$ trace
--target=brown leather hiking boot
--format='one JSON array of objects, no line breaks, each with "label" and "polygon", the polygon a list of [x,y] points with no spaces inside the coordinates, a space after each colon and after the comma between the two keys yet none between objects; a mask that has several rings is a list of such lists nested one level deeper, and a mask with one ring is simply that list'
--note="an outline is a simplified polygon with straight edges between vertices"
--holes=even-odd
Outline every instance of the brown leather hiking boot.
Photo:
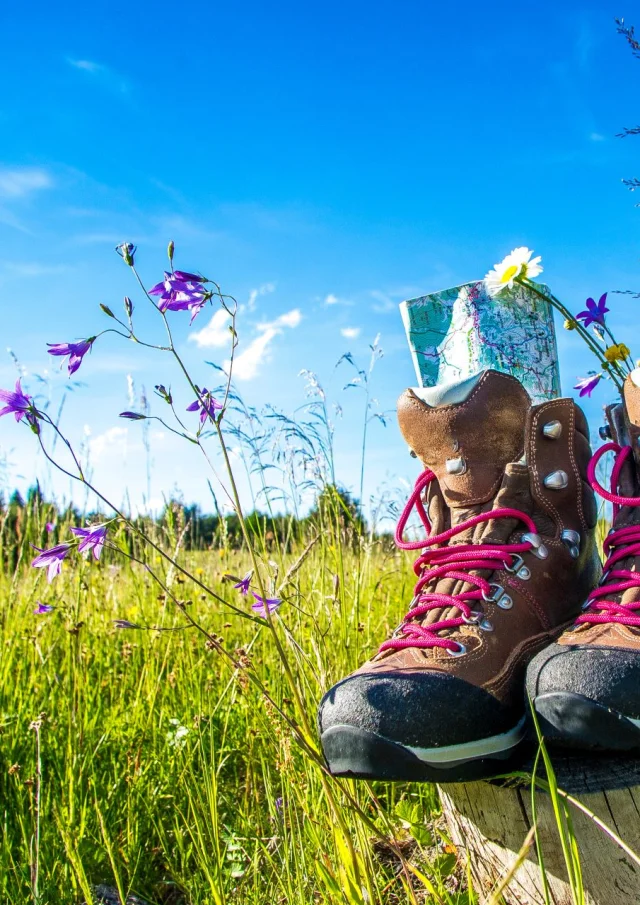
[{"label": "brown leather hiking boot", "polygon": [[[594,538],[596,511],[594,495],[585,478],[590,453],[585,416],[570,398],[533,406],[518,380],[492,370],[456,384],[404,392],[398,403],[400,431],[425,468],[399,522],[396,540],[400,547],[422,551],[414,567],[418,579],[410,609],[400,626],[369,662],[333,687],[321,701],[318,718],[322,746],[330,771],[336,775],[397,780],[459,781],[505,772],[525,733],[524,679],[527,662],[572,623],[584,599],[597,582],[601,571]],[[428,534],[425,540],[404,541],[404,527],[414,506]]]},{"label": "brown leather hiking boot", "polygon": [[[544,734],[550,741],[564,746],[605,751],[640,751],[640,385],[640,369],[626,380],[624,387],[624,404],[611,405],[607,410],[611,443],[607,443],[595,454],[589,467],[589,477],[598,494],[613,504],[613,527],[604,541],[605,565],[600,585],[588,596],[583,612],[573,628],[564,633],[557,642],[538,655],[530,665],[527,674],[527,686]],[[602,488],[595,477],[596,467],[601,457],[611,451],[616,455],[611,478],[611,491]]]}]

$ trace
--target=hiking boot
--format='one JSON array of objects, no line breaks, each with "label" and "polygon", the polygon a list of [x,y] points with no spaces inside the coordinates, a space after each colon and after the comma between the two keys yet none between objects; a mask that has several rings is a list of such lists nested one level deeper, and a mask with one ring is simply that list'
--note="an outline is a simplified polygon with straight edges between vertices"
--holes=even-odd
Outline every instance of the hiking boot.
[{"label": "hiking boot", "polygon": [[[624,402],[607,408],[608,434],[612,439],[596,452],[588,468],[589,479],[598,494],[613,504],[613,525],[603,544],[605,557],[604,572],[599,586],[588,595],[583,611],[573,627],[533,660],[527,672],[527,688],[536,710],[542,732],[549,741],[563,746],[600,751],[640,751],[640,370],[636,370],[624,383]],[[611,475],[611,491],[604,489],[596,479],[596,468],[602,457],[614,452],[615,461]]]},{"label": "hiking boot", "polygon": [[[398,523],[396,542],[401,549],[420,551],[413,569],[418,579],[407,616],[372,659],[325,694],[317,716],[322,746],[329,769],[335,775],[396,780],[462,781],[506,772],[525,734],[524,672],[530,659],[571,624],[601,574],[594,536],[597,515],[594,495],[585,478],[590,455],[586,418],[571,399],[558,399],[532,407],[527,392],[515,378],[490,370],[455,384],[406,391],[399,399],[398,419],[404,437],[425,466]],[[414,508],[428,536],[421,540],[404,540],[404,530]]]}]

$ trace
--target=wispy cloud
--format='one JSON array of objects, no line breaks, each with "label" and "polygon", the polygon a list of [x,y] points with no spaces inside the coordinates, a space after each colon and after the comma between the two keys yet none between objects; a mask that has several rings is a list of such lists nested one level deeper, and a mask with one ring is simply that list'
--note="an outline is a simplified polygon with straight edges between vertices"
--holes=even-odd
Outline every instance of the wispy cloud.
[{"label": "wispy cloud", "polygon": [[[283,328],[294,328],[298,326],[303,318],[299,309],[293,309],[270,322],[266,322],[256,325],[259,333],[239,355],[234,359],[233,373],[236,379],[243,381],[251,380],[258,375],[262,366],[268,361],[270,349],[274,339],[283,332]],[[227,361],[224,366],[225,370],[229,368],[231,362]]]},{"label": "wispy cloud", "polygon": [[128,95],[130,91],[130,84],[124,77],[107,66],[98,62],[86,59],[71,58],[67,57],[66,62],[73,68],[87,74],[101,84],[102,86],[111,91],[123,95]]},{"label": "wispy cloud", "polygon": [[596,132],[591,132],[589,137],[591,141],[596,142],[601,142],[606,141],[606,137],[600,133]]},{"label": "wispy cloud", "polygon": [[[112,427],[103,433],[91,438],[88,442],[91,457],[94,462],[98,461],[107,453],[111,456],[119,455],[126,456],[128,432],[127,427]],[[85,427],[85,433],[90,435],[90,430]]]},{"label": "wispy cloud", "polygon": [[247,303],[247,307],[249,311],[253,311],[256,305],[257,299],[261,296],[271,293],[275,291],[275,284],[271,283],[266,283],[255,289],[251,289]]},{"label": "wispy cloud", "polygon": [[339,297],[333,293],[329,293],[324,299],[324,306],[340,305],[344,305],[349,306],[353,304],[352,302],[346,299]]},{"label": "wispy cloud", "polygon": [[0,263],[0,267],[5,273],[19,277],[24,278],[48,276],[60,274],[66,272],[70,269],[68,265],[62,264],[50,265],[46,265],[36,262],[17,262],[5,261]]},{"label": "wispy cloud", "polygon": [[54,183],[50,173],[45,169],[37,167],[18,167],[12,168],[0,167],[0,198],[17,198],[26,196],[35,191],[52,187]]},{"label": "wispy cloud", "polygon": [[369,295],[376,300],[376,304],[372,306],[374,311],[378,313],[387,313],[391,311],[395,311],[397,307],[397,303],[392,298],[389,294],[378,290],[373,290]]},{"label": "wispy cloud", "polygon": [[340,332],[342,336],[348,339],[357,339],[361,332],[361,328],[357,327],[346,327],[342,328]]}]

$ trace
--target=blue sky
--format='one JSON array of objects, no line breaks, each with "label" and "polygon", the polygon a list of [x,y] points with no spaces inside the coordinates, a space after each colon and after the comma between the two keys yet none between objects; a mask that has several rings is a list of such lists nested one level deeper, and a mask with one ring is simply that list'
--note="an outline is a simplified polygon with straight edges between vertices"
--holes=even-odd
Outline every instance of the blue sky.
[{"label": "blue sky", "polygon": [[[18,356],[32,390],[46,370],[51,395],[58,399],[66,378],[45,353],[45,344],[90,335],[104,325],[98,302],[118,307],[125,293],[144,306],[113,246],[124,239],[137,243],[140,272],[149,284],[161,277],[168,238],[176,241],[178,266],[211,275],[243,304],[239,330],[245,366],[238,388],[252,405],[270,403],[291,413],[304,402],[303,368],[313,369],[345,412],[336,425],[339,479],[357,491],[362,397],[342,390],[349,374],[333,365],[348,350],[363,364],[376,334],[385,353],[375,370],[373,391],[382,410],[390,410],[403,387],[416,383],[397,308],[401,299],[480,277],[511,248],[525,243],[543,256],[545,282],[576,311],[588,296],[615,289],[640,289],[640,211],[620,178],[639,175],[640,138],[617,139],[614,134],[640,120],[637,98],[640,68],[615,30],[614,16],[633,17],[633,10],[602,0],[596,3],[461,4],[455,8],[426,2],[290,4],[184,4],[28,3],[3,8],[2,97],[0,101],[0,386],[11,386],[16,371],[7,347]],[[96,479],[118,500],[126,487],[135,506],[144,494],[144,458],[137,425],[118,421],[117,413],[127,406],[127,373],[139,388],[173,379],[162,358],[105,338],[77,375],[83,381],[66,400],[63,424],[75,441],[90,447]],[[187,499],[207,502],[206,473],[190,450],[158,435],[154,441],[153,501],[179,485]],[[388,427],[371,425],[365,498],[383,483],[416,474],[392,419]],[[53,480],[35,453],[34,438],[7,417],[0,422],[0,450],[8,464],[3,481],[23,488],[38,474],[46,483]],[[186,316],[176,315],[180,346],[203,385],[212,381],[204,359],[224,361],[224,349],[190,340]],[[592,366],[574,336],[560,331],[564,392]],[[635,340],[639,301],[613,295],[611,320],[621,340]],[[586,407],[595,427],[607,393],[603,387]],[[204,312],[192,329],[200,332],[211,316]],[[55,481],[51,489],[68,494],[68,483]]]}]

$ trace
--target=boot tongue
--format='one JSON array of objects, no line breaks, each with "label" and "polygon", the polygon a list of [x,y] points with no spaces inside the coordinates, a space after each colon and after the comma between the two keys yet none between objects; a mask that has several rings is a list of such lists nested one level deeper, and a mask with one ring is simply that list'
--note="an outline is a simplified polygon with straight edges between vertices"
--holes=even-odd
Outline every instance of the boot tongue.
[{"label": "boot tongue", "polygon": [[[454,384],[425,389],[409,389],[400,398],[398,404],[399,426],[406,441],[426,467],[434,472],[438,481],[437,491],[432,483],[431,498],[440,498],[449,511],[452,527],[481,512],[504,506],[515,506],[528,512],[531,507],[527,466],[516,464],[524,452],[525,428],[530,402],[528,394],[516,379],[489,369],[476,376]],[[474,542],[506,543],[517,524],[512,519],[501,519],[482,523],[457,535],[450,541],[451,545]],[[452,579],[442,579],[429,589],[445,594],[454,594],[472,586]],[[422,624],[430,624],[460,613],[455,606],[429,610]],[[433,534],[443,529],[433,524]]]},{"label": "boot tongue", "polygon": [[515,378],[492,370],[487,370],[476,376],[447,386],[405,390],[398,402],[398,418],[400,429],[406,441],[426,467],[435,473],[445,502],[451,511],[451,524],[456,524],[483,509],[492,501],[501,485],[506,465],[521,458],[524,450],[525,425],[530,402],[527,392]]}]

